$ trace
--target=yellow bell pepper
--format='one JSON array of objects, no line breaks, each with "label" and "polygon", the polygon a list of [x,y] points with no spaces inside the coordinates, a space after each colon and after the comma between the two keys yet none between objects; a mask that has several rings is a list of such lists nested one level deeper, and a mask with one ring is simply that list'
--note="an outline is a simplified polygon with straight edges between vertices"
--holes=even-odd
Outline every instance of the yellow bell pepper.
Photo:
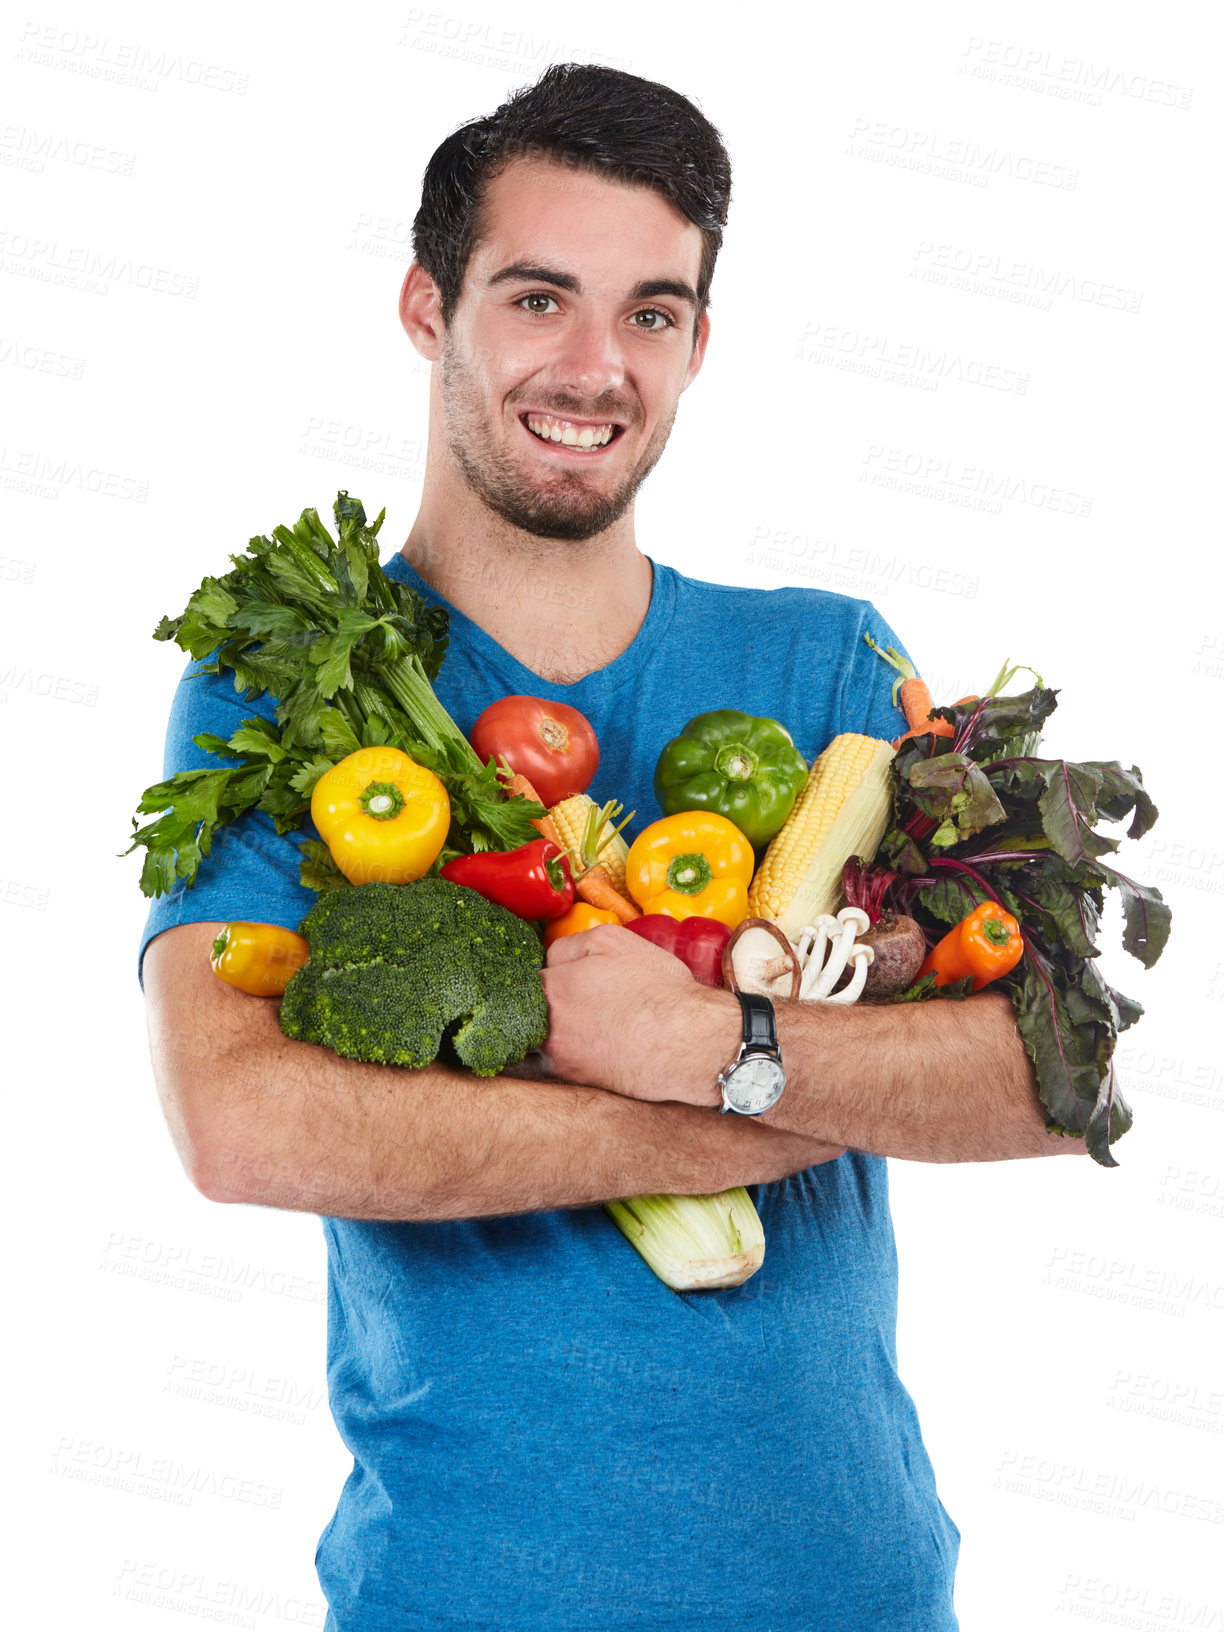
[{"label": "yellow bell pepper", "polygon": [[347,756],[320,778],[312,793],[311,816],[339,871],[354,885],[372,882],[407,883],[423,877],[442,850],[450,826],[450,804],[444,783],[432,772],[392,746],[363,748]]},{"label": "yellow bell pepper", "polygon": [[289,979],[309,958],[309,945],[304,937],[280,925],[235,921],[225,925],[214,943],[210,961],[214,973],[223,981],[249,994],[264,997],[282,997]]},{"label": "yellow bell pepper", "polygon": [[713,811],[687,811],[668,816],[648,826],[633,842],[626,863],[626,888],[645,914],[660,913],[679,920],[694,916],[711,917],[734,929],[747,915],[747,893],[755,865],[754,850],[745,835],[728,819]]}]

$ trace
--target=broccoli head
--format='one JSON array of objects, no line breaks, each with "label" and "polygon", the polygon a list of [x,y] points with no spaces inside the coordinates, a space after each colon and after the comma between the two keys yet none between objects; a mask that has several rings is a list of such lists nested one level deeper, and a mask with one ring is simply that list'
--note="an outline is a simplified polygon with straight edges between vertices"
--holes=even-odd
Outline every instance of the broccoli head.
[{"label": "broccoli head", "polygon": [[434,1061],[447,1038],[461,1062],[479,1076],[491,1076],[543,1044],[547,1033],[547,1007],[539,972],[544,958],[539,938],[531,925],[472,890],[434,876],[404,885],[374,883],[328,892],[298,926],[310,945],[310,959],[289,981],[281,1008],[281,1027],[286,1036],[326,1046],[341,1055],[364,1061],[420,1068]]}]

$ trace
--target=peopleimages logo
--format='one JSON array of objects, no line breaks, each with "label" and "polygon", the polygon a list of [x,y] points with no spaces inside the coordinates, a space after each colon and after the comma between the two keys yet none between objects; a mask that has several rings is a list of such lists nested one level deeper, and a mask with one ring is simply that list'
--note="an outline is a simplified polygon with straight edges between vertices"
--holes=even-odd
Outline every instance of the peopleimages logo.
[{"label": "peopleimages logo", "polygon": [[873,159],[912,170],[985,187],[995,176],[1074,192],[1078,186],[1079,172],[1066,164],[982,143],[975,139],[859,116],[850,132],[847,152],[854,157]]},{"label": "peopleimages logo", "polygon": [[1126,1414],[1142,1416],[1205,1433],[1224,1435],[1224,1389],[1193,1382],[1119,1368],[1116,1372],[1110,1394],[1104,1402],[1107,1407]]},{"label": "peopleimages logo", "polygon": [[1219,1604],[1185,1598],[1180,1592],[1161,1590],[1150,1584],[1131,1581],[1115,1581],[1098,1573],[1087,1575],[1069,1572],[1064,1578],[1057,1609],[1064,1613],[1142,1632],[1164,1632],[1170,1627],[1191,1629],[1195,1632],[1224,1632],[1224,1613]]},{"label": "peopleimages logo", "polygon": [[83,378],[87,361],[83,358],[59,352],[45,346],[21,342],[0,335],[0,363],[26,370],[77,381]]},{"label": "peopleimages logo", "polygon": [[961,355],[948,349],[879,334],[850,325],[809,323],[801,336],[795,359],[882,379],[890,383],[914,385],[934,392],[945,381],[996,390],[1006,394],[1026,395],[1030,375],[996,362]]},{"label": "peopleimages logo", "polygon": [[115,1595],[125,1600],[190,1616],[210,1623],[252,1629],[257,1626],[257,1617],[266,1617],[302,1629],[323,1629],[328,1606],[321,1600],[313,1601],[257,1584],[212,1577],[196,1569],[185,1569],[159,1562],[126,1557],[116,1575]]},{"label": "peopleimages logo", "polygon": [[0,484],[5,488],[55,500],[65,488],[145,504],[149,490],[149,481],[37,450],[0,444]]},{"label": "peopleimages logo", "polygon": [[299,1426],[306,1425],[309,1413],[318,1411],[327,1401],[325,1387],[257,1373],[253,1369],[213,1360],[176,1354],[167,1370],[167,1378],[162,1391],[195,1402]]},{"label": "peopleimages logo", "polygon": [[99,1268],[113,1273],[194,1291],[213,1288],[211,1295],[238,1302],[244,1291],[254,1290],[303,1302],[322,1305],[326,1301],[323,1283],[317,1278],[232,1259],[210,1252],[198,1254],[190,1247],[116,1231],[107,1236]]},{"label": "peopleimages logo", "polygon": [[539,70],[556,61],[588,60],[595,56],[601,65],[632,71],[632,60],[609,55],[605,50],[538,36],[518,28],[506,28],[482,19],[441,10],[412,7],[409,11],[398,40],[400,46],[474,65],[519,71],[524,63],[536,65]]},{"label": "peopleimages logo", "polygon": [[215,1468],[183,1463],[170,1456],[151,1456],[142,1448],[123,1447],[86,1438],[62,1436],[54,1450],[48,1471],[52,1476],[108,1486],[128,1494],[151,1495],[187,1507],[195,1495],[206,1495],[260,1508],[279,1509],[283,1499],[283,1489]]},{"label": "peopleimages logo", "polygon": [[[1224,1110],[1224,1070],[1213,1061],[1137,1046],[1128,1035],[1120,1040],[1116,1058],[1117,1068],[1128,1097],[1134,1092],[1136,1099],[1149,1096],[1173,1100],[1207,1109]],[[1224,985],[1224,962],[1203,971],[1209,982]]]},{"label": "peopleimages logo", "polygon": [[1045,311],[1051,310],[1055,299],[1063,299],[1105,310],[1137,315],[1143,303],[1143,293],[1105,279],[1073,273],[1034,262],[1011,259],[999,253],[925,238],[915,251],[909,276],[924,282],[949,287],[962,292],[976,293]]},{"label": "peopleimages logo", "polygon": [[820,582],[831,587],[864,591],[870,585],[871,595],[880,596],[896,585],[971,599],[978,597],[981,579],[958,570],[944,562],[925,561],[873,547],[844,544],[837,540],[815,538],[786,529],[764,525],[756,527],[744,563]]},{"label": "peopleimages logo", "polygon": [[965,46],[959,73],[1098,107],[1104,94],[1118,94],[1128,99],[1184,111],[1190,107],[1194,89],[1143,73],[1134,73],[1086,59],[975,35]]},{"label": "peopleimages logo", "polygon": [[0,128],[0,164],[37,173],[44,172],[48,161],[56,161],[102,173],[128,177],[134,173],[136,155],[114,150],[105,146],[22,125],[14,124]]},{"label": "peopleimages logo", "polygon": [[195,300],[198,292],[198,278],[178,270],[156,266],[119,255],[108,254],[83,244],[61,244],[59,240],[20,232],[0,231],[0,267],[6,274],[104,296],[117,284],[165,295]]},{"label": "peopleimages logo", "polygon": [[990,514],[1001,514],[1004,503],[1014,503],[1085,519],[1091,515],[1093,497],[1025,476],[962,463],[944,456],[876,444],[865,455],[859,480],[910,494],[977,509]]},{"label": "peopleimages logo", "polygon": [[1134,1520],[1140,1511],[1150,1510],[1214,1525],[1224,1525],[1224,1503],[1212,1495],[1189,1492],[1144,1477],[1111,1470],[1093,1470],[1082,1464],[1053,1456],[1005,1450],[996,1468],[995,1486],[1012,1494],[1031,1496],[1115,1518]]},{"label": "peopleimages logo", "polygon": [[35,696],[58,702],[66,702],[88,707],[96,706],[101,691],[98,683],[68,676],[58,675],[50,671],[41,671],[16,663],[12,663],[0,673],[0,704],[4,704],[13,696]]},{"label": "peopleimages logo", "polygon": [[153,92],[166,80],[237,95],[246,95],[249,75],[215,63],[178,55],[133,41],[112,39],[109,35],[29,21],[21,33],[15,55],[18,60]]},{"label": "peopleimages logo", "polygon": [[1224,1283],[1187,1272],[1138,1264],[1109,1256],[1061,1246],[1052,1248],[1041,1283],[1065,1291],[1125,1304],[1182,1319],[1191,1308],[1224,1314]]}]

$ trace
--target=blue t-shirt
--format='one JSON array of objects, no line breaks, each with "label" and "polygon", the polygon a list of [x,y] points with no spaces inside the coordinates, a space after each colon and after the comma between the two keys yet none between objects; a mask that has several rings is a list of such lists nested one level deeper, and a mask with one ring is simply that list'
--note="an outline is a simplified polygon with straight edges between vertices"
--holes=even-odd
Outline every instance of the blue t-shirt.
[{"label": "blue t-shirt", "polygon": [[[883,1158],[854,1152],[752,1192],[767,1238],[764,1267],[738,1289],[679,1295],[660,1282],[600,1207],[436,1224],[322,1219],[328,1250],[328,1374],[331,1411],[355,1462],[316,1552],[331,1632],[467,1628],[487,1632],[693,1632],[754,1626],[762,1632],[947,1632],[957,1626],[951,1602],[959,1533],[939,1501],[913,1404],[896,1373],[896,1259]],[[729,705],[783,722],[809,761],[840,731],[894,737],[904,726],[890,699],[891,672],[862,640],[900,644],[871,604],[814,589],[749,590],[701,583],[655,563],[651,607],[634,641],[613,663],[569,686],[541,680],[456,609],[436,694],[466,733],[489,702],[515,692],[576,705],[596,729],[602,755],[591,794],[638,812],[630,836],[658,815],[651,782],[659,750],[694,714]],[[195,885],[154,902],[144,940],[182,922],[238,918],[296,926],[315,898],[297,884],[296,842],[255,816],[222,831]],[[227,678],[187,671],[171,712],[165,773],[213,762],[190,741],[201,730],[228,736],[243,717],[273,711],[269,699],[244,704]],[[442,599],[396,554],[386,570],[435,601]]]}]

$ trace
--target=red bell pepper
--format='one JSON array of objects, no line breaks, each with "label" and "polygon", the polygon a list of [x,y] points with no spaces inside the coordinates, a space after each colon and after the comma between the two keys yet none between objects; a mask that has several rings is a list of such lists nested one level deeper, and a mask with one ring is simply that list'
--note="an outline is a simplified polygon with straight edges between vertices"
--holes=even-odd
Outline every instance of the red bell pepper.
[{"label": "red bell pepper", "polygon": [[489,900],[528,920],[552,919],[567,911],[574,899],[574,887],[567,858],[556,844],[545,838],[539,838],[513,850],[504,852],[487,851],[454,858],[441,868],[441,876],[450,882],[471,888]]},{"label": "red bell pepper", "polygon": [[717,988],[723,985],[721,969],[723,952],[731,937],[730,927],[715,919],[694,915],[679,921],[663,913],[648,913],[628,923],[625,927],[680,959],[699,982]]}]

